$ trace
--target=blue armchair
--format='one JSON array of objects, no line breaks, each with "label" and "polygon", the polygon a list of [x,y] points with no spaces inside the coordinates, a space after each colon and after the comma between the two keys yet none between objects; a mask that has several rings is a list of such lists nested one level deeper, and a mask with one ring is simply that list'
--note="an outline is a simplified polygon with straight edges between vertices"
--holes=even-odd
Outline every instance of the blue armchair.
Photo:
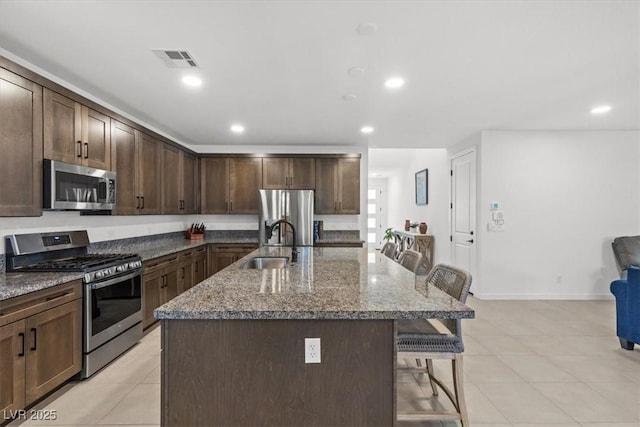
[{"label": "blue armchair", "polygon": [[617,333],[622,348],[629,350],[633,350],[635,344],[640,344],[640,267],[630,266],[627,270],[627,278],[613,281],[609,287],[616,299],[616,311]]}]

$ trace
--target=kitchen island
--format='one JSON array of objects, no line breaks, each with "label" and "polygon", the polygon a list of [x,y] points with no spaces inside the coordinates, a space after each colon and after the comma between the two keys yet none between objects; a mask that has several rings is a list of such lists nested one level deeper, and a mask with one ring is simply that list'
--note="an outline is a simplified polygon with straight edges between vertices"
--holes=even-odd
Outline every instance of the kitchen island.
[{"label": "kitchen island", "polygon": [[[416,276],[390,259],[362,248],[301,248],[297,263],[289,263],[285,268],[261,270],[241,268],[249,259],[262,256],[290,256],[290,248],[262,247],[157,309],[154,316],[162,320],[162,425],[395,425],[395,385],[396,377],[395,320],[417,318],[473,318],[474,311],[433,287],[427,287],[423,277]],[[305,338],[321,338],[321,364],[305,364]]]}]

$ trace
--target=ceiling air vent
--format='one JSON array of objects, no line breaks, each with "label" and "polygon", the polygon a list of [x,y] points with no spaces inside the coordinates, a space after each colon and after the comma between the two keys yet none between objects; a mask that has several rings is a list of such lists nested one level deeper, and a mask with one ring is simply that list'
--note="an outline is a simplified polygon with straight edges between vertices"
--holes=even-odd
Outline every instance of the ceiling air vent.
[{"label": "ceiling air vent", "polygon": [[195,61],[192,55],[188,51],[184,50],[169,50],[161,49],[155,50],[154,48],[153,53],[157,56],[164,62],[167,67],[172,68],[199,68],[199,65]]}]

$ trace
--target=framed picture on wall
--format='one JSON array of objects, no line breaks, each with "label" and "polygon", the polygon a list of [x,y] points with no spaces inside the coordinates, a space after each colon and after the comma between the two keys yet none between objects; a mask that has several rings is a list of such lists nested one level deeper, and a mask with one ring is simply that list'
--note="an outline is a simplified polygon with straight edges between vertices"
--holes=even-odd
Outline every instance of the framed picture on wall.
[{"label": "framed picture on wall", "polygon": [[415,195],[416,205],[424,205],[428,204],[428,169],[425,169],[415,173]]}]

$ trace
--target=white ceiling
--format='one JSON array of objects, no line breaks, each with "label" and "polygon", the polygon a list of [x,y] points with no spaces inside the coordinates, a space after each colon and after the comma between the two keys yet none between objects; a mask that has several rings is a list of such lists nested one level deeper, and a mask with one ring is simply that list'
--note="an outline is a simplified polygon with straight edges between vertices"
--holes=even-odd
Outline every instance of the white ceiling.
[{"label": "white ceiling", "polygon": [[[189,145],[356,145],[374,147],[447,147],[482,129],[639,129],[639,2],[631,1],[225,1],[51,1],[0,0],[0,47],[55,75]],[[204,83],[200,89],[187,88],[180,82],[184,70],[167,68],[150,50],[155,48],[186,49],[196,57]],[[383,87],[384,79],[395,74],[406,78],[405,88],[391,92]],[[362,22],[374,22],[379,30],[371,36],[359,36],[355,29]],[[594,118],[588,110],[601,102],[613,105],[612,113]],[[230,134],[229,125],[238,122],[247,126],[245,135]],[[361,67],[366,71],[356,79],[346,72],[352,67]],[[359,130],[365,124],[376,127],[373,135],[363,136]],[[356,94],[354,103],[341,100],[344,94]]]}]

